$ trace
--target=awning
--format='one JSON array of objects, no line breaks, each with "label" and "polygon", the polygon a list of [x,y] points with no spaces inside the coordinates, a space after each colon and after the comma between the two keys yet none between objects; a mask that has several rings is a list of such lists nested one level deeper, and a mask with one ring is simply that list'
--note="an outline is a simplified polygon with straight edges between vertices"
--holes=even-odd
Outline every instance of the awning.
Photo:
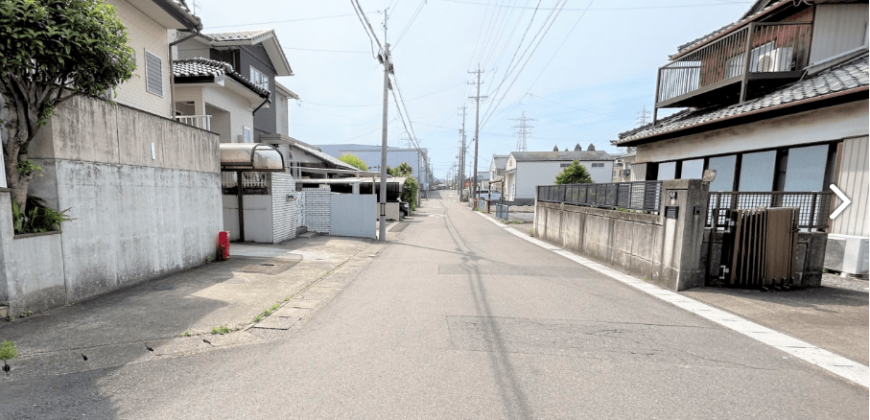
[{"label": "awning", "polygon": [[222,171],[255,171],[259,172],[282,171],[285,169],[283,156],[274,146],[260,143],[222,143],[220,146],[220,162]]}]

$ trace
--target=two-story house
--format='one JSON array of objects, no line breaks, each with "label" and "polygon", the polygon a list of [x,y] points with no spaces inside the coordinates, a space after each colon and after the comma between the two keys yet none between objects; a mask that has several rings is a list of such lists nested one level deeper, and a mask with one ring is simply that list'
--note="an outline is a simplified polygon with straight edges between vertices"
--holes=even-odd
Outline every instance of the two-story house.
[{"label": "two-story house", "polygon": [[[711,197],[717,192],[765,192],[776,200],[793,200],[801,209],[803,229],[827,229],[831,240],[843,239],[842,243],[828,242],[829,268],[856,274],[867,274],[867,245],[870,228],[867,211],[868,183],[868,1],[825,1],[758,0],[738,21],[679,47],[668,63],[658,69],[655,108],[685,108],[677,113],[621,134],[614,144],[621,147],[637,147],[631,177],[642,180],[700,178],[705,169],[714,169],[717,175],[710,185]],[[834,183],[854,202],[829,224],[826,210],[838,207],[840,200],[813,202],[811,193],[828,191]],[[734,202],[715,206],[764,205],[764,203]]]},{"label": "two-story house", "polygon": [[501,155],[493,154],[489,170],[489,178],[490,186],[493,191],[501,192],[503,189],[503,181],[505,168],[509,155]]},{"label": "two-story house", "polygon": [[175,73],[176,91],[176,114],[182,121],[220,133],[222,142],[259,142],[262,135],[284,134],[289,136],[289,99],[299,99],[294,93],[276,81],[276,77],[293,76],[292,70],[274,31],[269,29],[236,32],[201,34],[179,43],[176,52],[176,58],[182,69]]}]

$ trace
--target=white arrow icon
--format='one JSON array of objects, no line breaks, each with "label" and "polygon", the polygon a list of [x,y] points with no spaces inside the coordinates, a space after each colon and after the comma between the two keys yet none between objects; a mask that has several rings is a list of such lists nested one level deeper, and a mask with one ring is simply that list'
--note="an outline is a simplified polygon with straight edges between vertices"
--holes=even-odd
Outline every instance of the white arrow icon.
[{"label": "white arrow icon", "polygon": [[852,201],[837,187],[833,184],[831,184],[830,187],[832,190],[842,201],[841,205],[830,215],[830,219],[832,220],[839,216],[845,209],[846,207],[850,205]]}]

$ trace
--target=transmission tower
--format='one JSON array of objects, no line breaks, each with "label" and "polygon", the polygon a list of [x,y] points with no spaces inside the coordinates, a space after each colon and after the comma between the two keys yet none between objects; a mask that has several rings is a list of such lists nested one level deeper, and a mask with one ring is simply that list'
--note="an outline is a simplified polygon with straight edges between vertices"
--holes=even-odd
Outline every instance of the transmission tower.
[{"label": "transmission tower", "polygon": [[650,112],[646,110],[645,106],[643,106],[642,111],[638,111],[638,116],[636,120],[637,122],[636,126],[643,126],[647,124],[650,117]]},{"label": "transmission tower", "polygon": [[518,123],[512,127],[517,129],[516,133],[517,139],[516,151],[527,151],[527,140],[531,135],[531,128],[535,128],[527,123],[530,121],[536,121],[536,119],[525,117],[524,112],[521,117],[509,119]]}]

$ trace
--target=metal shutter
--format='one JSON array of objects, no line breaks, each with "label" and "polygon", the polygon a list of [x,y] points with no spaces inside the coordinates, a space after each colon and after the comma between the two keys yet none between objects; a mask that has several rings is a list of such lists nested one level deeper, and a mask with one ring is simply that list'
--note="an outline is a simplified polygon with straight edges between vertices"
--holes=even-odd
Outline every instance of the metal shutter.
[{"label": "metal shutter", "polygon": [[162,65],[162,61],[160,57],[148,51],[145,51],[146,65],[146,91],[162,96],[163,94]]}]

